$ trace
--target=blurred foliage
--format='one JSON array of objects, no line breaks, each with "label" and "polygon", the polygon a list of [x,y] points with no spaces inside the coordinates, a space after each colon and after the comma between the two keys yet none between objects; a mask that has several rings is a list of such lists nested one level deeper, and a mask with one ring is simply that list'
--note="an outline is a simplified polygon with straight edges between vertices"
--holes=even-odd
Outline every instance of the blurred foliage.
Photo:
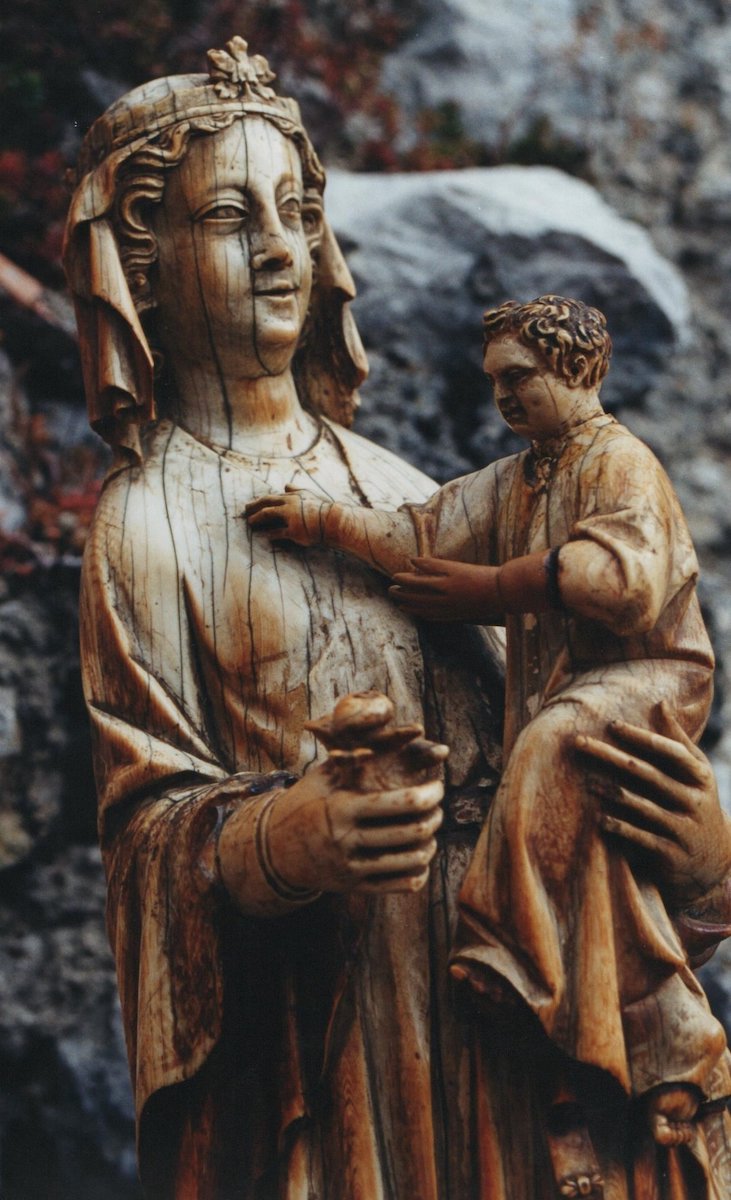
[{"label": "blurred foliage", "polygon": [[[282,93],[297,96],[311,137],[326,162],[358,171],[434,170],[488,163],[485,147],[466,136],[456,101],[422,113],[417,128],[401,139],[405,121],[397,100],[381,87],[382,58],[411,36],[425,12],[425,0],[185,0],[7,0],[0,13],[0,252],[52,290],[64,288],[60,254],[68,196],[64,176],[74,163],[82,137],[95,118],[124,91],[158,75],[205,71],[207,48],[220,47],[237,32],[268,57]],[[0,575],[22,575],[51,560],[75,558],[80,551],[106,460],[103,446],[94,439],[84,442],[83,391],[77,348],[72,341],[0,292],[0,345],[12,360],[15,387],[24,395],[23,404],[3,414],[0,394],[0,471],[26,516],[22,525],[0,506]]]},{"label": "blurred foliage", "polygon": [[455,101],[447,101],[435,108],[422,111],[419,123],[419,137],[414,147],[405,158],[404,168],[421,171],[460,168],[472,166],[493,165],[495,160],[484,144],[469,138],[464,129],[459,104]]},{"label": "blurred foliage", "polygon": [[562,170],[569,174],[585,178],[590,177],[589,152],[587,147],[557,133],[548,117],[544,115],[537,118],[529,127],[523,136],[510,142],[504,152],[504,157],[510,162],[528,166],[539,165],[552,166]]},{"label": "blurred foliage", "polygon": [[484,163],[485,149],[465,136],[456,103],[423,114],[415,144],[401,157],[393,147],[402,121],[397,101],[380,89],[381,58],[410,35],[424,12],[420,0],[254,0],[108,0],[103,6],[83,0],[10,0],[0,15],[0,108],[5,118],[0,129],[0,250],[49,286],[62,286],[59,256],[67,198],[63,183],[66,170],[74,161],[80,140],[93,119],[120,93],[158,74],[203,71],[206,51],[241,31],[254,48],[267,54],[284,90],[299,97],[306,123],[325,161],[357,170],[438,169]]}]

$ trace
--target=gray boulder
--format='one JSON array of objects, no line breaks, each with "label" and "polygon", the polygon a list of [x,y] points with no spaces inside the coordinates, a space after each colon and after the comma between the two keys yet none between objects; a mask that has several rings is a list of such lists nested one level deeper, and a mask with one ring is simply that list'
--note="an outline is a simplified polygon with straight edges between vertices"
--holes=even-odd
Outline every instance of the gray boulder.
[{"label": "gray boulder", "polygon": [[[601,75],[593,91],[598,93],[593,102],[586,71],[566,73],[565,64],[577,40],[577,5],[575,0],[556,0],[550,5],[534,0],[508,6],[484,0],[430,0],[423,19],[409,40],[384,60],[382,86],[395,95],[403,109],[413,117],[425,110],[434,110],[457,100],[466,133],[497,153],[506,139],[512,142],[526,134],[538,116],[558,122],[563,129],[577,106],[589,117],[600,108]],[[414,121],[402,134],[405,149],[416,136]]]},{"label": "gray boulder", "polygon": [[590,186],[551,168],[504,167],[418,175],[370,176],[331,172],[327,196],[328,213],[346,251],[359,288],[354,311],[371,360],[371,377],[363,390],[363,405],[357,428],[442,478],[467,471],[518,445],[495,412],[482,371],[481,312],[507,298],[526,300],[549,291],[572,295],[599,306],[607,314],[615,346],[615,361],[603,395],[610,410],[641,405],[665,368],[669,353],[684,337],[688,319],[687,293],[679,275],[655,250],[646,234],[637,226],[618,218]]}]

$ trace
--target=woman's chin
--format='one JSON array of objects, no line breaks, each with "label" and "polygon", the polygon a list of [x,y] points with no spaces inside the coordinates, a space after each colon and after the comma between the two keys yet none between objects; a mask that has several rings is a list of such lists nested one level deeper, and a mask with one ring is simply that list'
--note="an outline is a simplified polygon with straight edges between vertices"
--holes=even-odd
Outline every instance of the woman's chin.
[{"label": "woman's chin", "polygon": [[291,366],[297,347],[297,339],[290,339],[277,343],[271,343],[266,342],[257,344],[255,350],[238,356],[238,360],[233,366],[232,374],[240,378],[274,377],[284,374]]}]

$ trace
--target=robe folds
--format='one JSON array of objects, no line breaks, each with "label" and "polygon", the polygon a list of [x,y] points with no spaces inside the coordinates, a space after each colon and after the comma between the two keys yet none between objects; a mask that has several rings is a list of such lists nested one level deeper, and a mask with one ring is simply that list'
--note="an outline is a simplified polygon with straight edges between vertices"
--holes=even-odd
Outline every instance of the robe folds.
[{"label": "robe folds", "polygon": [[[251,458],[208,445],[163,420],[145,434],[142,463],[112,472],[105,486],[85,555],[82,595],[85,688],[93,727],[101,841],[109,883],[108,926],[115,955],[137,1113],[140,1173],[151,1200],[535,1200],[552,1195],[540,1122],[540,1054],[534,1031],[489,1019],[456,991],[447,971],[460,885],[499,777],[500,666],[494,643],[479,630],[423,631],[389,603],[385,581],[362,565],[324,549],[276,546],[250,532],[241,513],[249,500],[293,484],[345,502],[386,508],[424,501],[434,488],[430,481],[386,452],[324,421],[310,450],[296,457]],[[429,886],[416,895],[369,898],[326,896],[274,919],[243,915],[223,893],[210,847],[232,807],[297,778],[322,754],[304,723],[329,711],[339,695],[373,687],[392,696],[399,721],[423,720],[430,735],[451,744],[443,831]],[[731,1152],[722,1115],[709,1115],[693,1152],[660,1153],[646,1141],[629,1147],[622,1119],[595,1138],[612,1200],[697,1200],[731,1194]],[[684,933],[711,940],[726,918],[719,905]]]},{"label": "robe folds", "polygon": [[[667,476],[647,447],[603,412],[575,427],[552,447],[543,465],[536,449],[502,460],[447,486],[411,514],[429,554],[499,565],[519,557],[564,548],[571,598],[564,608],[507,616],[505,771],[461,890],[457,958],[479,984],[482,967],[501,977],[537,1017],[556,1046],[573,1060],[609,1073],[628,1094],[638,1096],[665,1083],[696,1086],[706,1101],[722,1101],[731,1094],[731,1064],[723,1028],[713,1016],[660,894],[645,866],[601,834],[594,779],[572,745],[577,734],[606,738],[609,721],[621,719],[649,729],[662,725],[656,708],[663,700],[690,738],[699,739],[710,709],[714,661],[695,591],[698,566],[687,526]],[[571,574],[571,545],[581,545],[581,575]],[[558,570],[559,588],[564,575],[564,556]]]}]

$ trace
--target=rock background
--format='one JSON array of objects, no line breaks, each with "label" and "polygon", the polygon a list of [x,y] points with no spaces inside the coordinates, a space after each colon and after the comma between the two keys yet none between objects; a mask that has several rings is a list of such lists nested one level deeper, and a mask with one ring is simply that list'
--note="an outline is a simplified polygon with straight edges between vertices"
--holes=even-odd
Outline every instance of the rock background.
[{"label": "rock background", "polygon": [[[483,146],[485,162],[551,163],[591,181],[620,215],[638,221],[650,234],[655,247],[679,268],[689,288],[692,309],[683,348],[649,387],[640,386],[624,419],[652,446],[669,469],[689,518],[704,570],[703,595],[711,612],[717,648],[724,663],[731,658],[731,528],[727,500],[731,446],[731,329],[726,317],[731,299],[731,12],[724,0],[559,0],[549,6],[530,0],[511,10],[485,0],[434,0],[409,38],[385,58],[383,85],[394,90],[412,121],[404,124],[399,140],[404,152],[418,135],[419,114],[457,106],[452,115],[469,139]],[[731,690],[722,669],[721,741],[714,756],[726,802],[731,804]]]},{"label": "rock background", "polygon": [[[285,89],[299,95],[315,140],[333,167],[329,206],[361,290],[356,313],[373,365],[357,427],[444,479],[515,448],[491,408],[479,365],[480,310],[508,295],[526,299],[546,289],[571,291],[606,308],[617,346],[606,401],[664,459],[681,495],[703,563],[702,591],[720,658],[719,701],[707,739],[725,796],[731,801],[731,521],[728,499],[731,423],[727,400],[731,378],[731,253],[726,232],[731,208],[731,14],[723,0],[560,0],[507,6],[495,0],[352,0],[346,10],[334,0],[110,3],[104,26],[75,27],[73,15],[28,1],[0,20],[0,58],[5,66],[0,98],[33,149],[30,166],[0,140],[0,250],[58,290],[59,172],[89,120],[126,87],[163,70],[199,69],[203,49],[241,30],[272,57]],[[77,361],[69,339],[0,296],[0,702],[0,1194],[8,1200],[136,1200],[131,1108],[111,963],[102,926],[103,882],[94,840],[94,805],[76,652],[78,557],[103,456],[85,428]],[[720,953],[706,983],[720,1012],[731,1018],[731,954]],[[470,167],[462,173],[373,179],[350,171]],[[38,80],[46,80],[46,98],[28,116]]]}]

